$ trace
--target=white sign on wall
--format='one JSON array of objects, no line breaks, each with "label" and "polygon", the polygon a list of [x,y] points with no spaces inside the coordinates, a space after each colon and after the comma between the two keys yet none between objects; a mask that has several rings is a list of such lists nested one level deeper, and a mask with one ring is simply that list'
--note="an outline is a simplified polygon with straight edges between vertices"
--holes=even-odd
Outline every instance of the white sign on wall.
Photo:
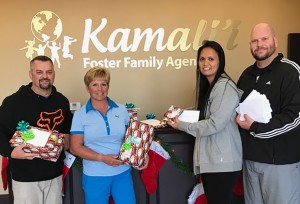
[{"label": "white sign on wall", "polygon": [[[62,67],[62,59],[67,60],[73,60],[72,47],[75,43],[81,43],[81,53],[85,55],[89,53],[91,48],[100,53],[112,53],[121,52],[129,55],[116,60],[107,58],[96,59],[89,57],[82,57],[83,68],[88,68],[96,66],[100,66],[110,68],[150,68],[159,70],[163,67],[172,67],[176,69],[180,69],[184,67],[196,67],[196,60],[193,58],[176,58],[169,56],[163,58],[153,55],[143,59],[131,57],[129,53],[134,53],[140,51],[148,53],[151,49],[158,53],[165,51],[171,52],[176,51],[186,52],[190,50],[196,51],[204,40],[214,40],[218,32],[226,32],[230,34],[226,46],[227,50],[233,50],[239,45],[234,42],[239,32],[238,28],[241,22],[237,20],[231,20],[229,19],[224,21],[214,20],[210,23],[202,18],[199,22],[195,32],[191,32],[191,28],[174,28],[171,33],[167,35],[164,28],[162,27],[155,30],[151,28],[142,29],[138,27],[133,29],[125,28],[120,28],[110,31],[109,35],[101,36],[105,30],[109,20],[103,17],[99,25],[93,25],[93,20],[89,18],[85,19],[84,24],[83,39],[77,39],[73,37],[71,33],[63,33],[63,22],[57,14],[51,11],[41,11],[33,16],[31,23],[31,31],[33,35],[32,39],[25,40],[25,45],[19,49],[24,51],[26,58],[31,59],[37,55],[44,55],[46,50],[51,54],[51,58],[58,68]],[[204,37],[204,32],[209,30],[209,35]]]}]

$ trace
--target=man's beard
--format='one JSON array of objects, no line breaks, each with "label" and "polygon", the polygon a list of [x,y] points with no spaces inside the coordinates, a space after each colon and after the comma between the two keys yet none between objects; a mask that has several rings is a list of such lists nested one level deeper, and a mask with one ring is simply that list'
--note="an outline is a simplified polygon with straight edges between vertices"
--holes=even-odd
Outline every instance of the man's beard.
[{"label": "man's beard", "polygon": [[[52,85],[50,81],[51,80],[44,79],[42,80],[40,80],[39,83],[39,87],[44,90],[48,90],[51,89]],[[45,85],[41,82],[43,81],[47,81],[48,83],[49,84]]]},{"label": "man's beard", "polygon": [[260,56],[255,53],[255,51],[251,50],[251,53],[254,58],[258,61],[262,61],[267,59],[274,54],[275,50],[275,46],[274,45],[270,47],[270,50],[266,50],[268,51],[264,54],[266,55]]}]

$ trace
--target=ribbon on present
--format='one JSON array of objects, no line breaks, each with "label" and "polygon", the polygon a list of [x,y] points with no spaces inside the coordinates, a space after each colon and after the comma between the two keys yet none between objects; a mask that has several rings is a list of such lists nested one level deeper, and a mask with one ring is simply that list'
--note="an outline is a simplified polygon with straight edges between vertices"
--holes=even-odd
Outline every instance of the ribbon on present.
[{"label": "ribbon on present", "polygon": [[29,123],[23,120],[19,122],[16,128],[18,130],[21,132],[27,132],[28,127],[30,126]]},{"label": "ribbon on present", "polygon": [[157,116],[155,114],[151,113],[147,114],[146,115],[146,119],[153,119]]},{"label": "ribbon on present", "polygon": [[26,142],[35,138],[35,136],[32,130],[28,130],[28,131],[22,133],[21,138]]},{"label": "ribbon on present", "polygon": [[125,105],[126,109],[130,109],[135,108],[135,105],[132,103],[126,103]]},{"label": "ribbon on present", "polygon": [[33,130],[29,130],[30,125],[29,124],[29,123],[23,120],[19,122],[18,123],[18,124],[16,128],[18,130],[22,133],[21,136],[21,137],[25,142],[29,140],[31,140],[35,138],[35,136],[32,131]]}]

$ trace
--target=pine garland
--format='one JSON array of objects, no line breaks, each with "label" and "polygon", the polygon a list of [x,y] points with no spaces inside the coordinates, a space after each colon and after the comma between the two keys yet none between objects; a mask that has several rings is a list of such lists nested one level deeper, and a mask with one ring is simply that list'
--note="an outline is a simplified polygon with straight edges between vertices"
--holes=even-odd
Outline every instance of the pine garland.
[{"label": "pine garland", "polygon": [[154,136],[154,140],[158,142],[169,154],[171,158],[171,162],[172,161],[176,168],[187,174],[192,175],[193,175],[193,172],[190,167],[175,155],[175,150],[174,152],[173,146],[166,142],[160,137],[158,136]]},{"label": "pine garland", "polygon": [[75,161],[73,163],[73,167],[74,167],[80,171],[81,173],[83,170],[82,159],[80,157],[76,157]]}]

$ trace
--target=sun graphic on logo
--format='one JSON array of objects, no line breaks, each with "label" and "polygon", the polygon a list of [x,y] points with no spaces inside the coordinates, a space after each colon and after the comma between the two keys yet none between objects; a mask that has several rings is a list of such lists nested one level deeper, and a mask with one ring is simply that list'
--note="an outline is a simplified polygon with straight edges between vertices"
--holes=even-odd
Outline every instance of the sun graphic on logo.
[{"label": "sun graphic on logo", "polygon": [[50,41],[54,41],[59,38],[62,32],[62,22],[58,15],[51,11],[41,11],[34,15],[32,19],[31,24],[31,29],[33,34],[39,41],[44,42]]}]

